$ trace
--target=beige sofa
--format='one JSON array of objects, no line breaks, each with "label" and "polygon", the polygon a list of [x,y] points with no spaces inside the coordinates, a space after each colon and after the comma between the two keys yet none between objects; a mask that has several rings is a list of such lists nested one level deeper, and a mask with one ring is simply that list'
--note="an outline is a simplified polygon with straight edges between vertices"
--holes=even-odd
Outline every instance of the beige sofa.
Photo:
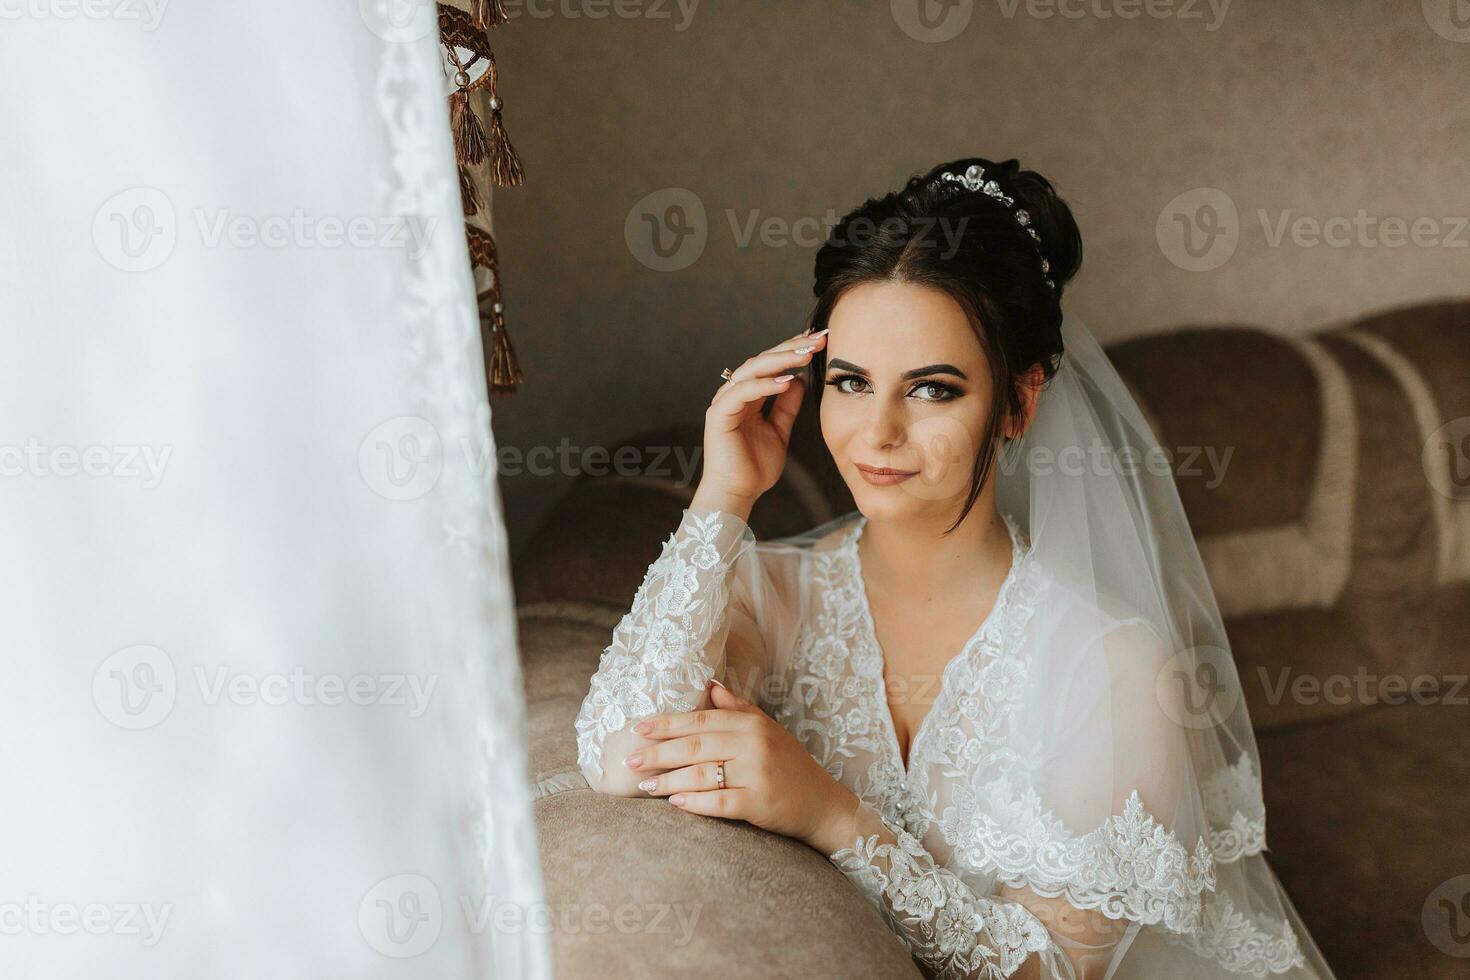
[{"label": "beige sofa", "polygon": [[[1271,862],[1339,978],[1442,980],[1470,976],[1470,948],[1442,950],[1428,939],[1422,915],[1432,891],[1470,868],[1470,691],[1455,679],[1470,672],[1470,486],[1427,439],[1443,423],[1470,417],[1470,302],[1399,309],[1300,340],[1248,327],[1186,328],[1112,346],[1109,353],[1149,414],[1162,444],[1177,451],[1178,483],[1230,633],[1262,752]],[[579,482],[553,509],[535,534],[517,578],[540,844],[548,899],[560,913],[552,945],[559,977],[918,977],[919,973],[881,918],[822,856],[801,844],[751,828],[679,812],[662,801],[603,797],[589,791],[577,767],[573,719],[602,649],[693,490],[655,478],[602,478]],[[799,531],[852,508],[851,497],[826,458],[809,412],[802,414],[783,481],[759,503],[750,523],[762,539]],[[1372,677],[1432,678],[1439,693],[1396,705],[1374,698]],[[691,406],[691,425],[641,435],[629,445],[699,447],[698,406]]]}]

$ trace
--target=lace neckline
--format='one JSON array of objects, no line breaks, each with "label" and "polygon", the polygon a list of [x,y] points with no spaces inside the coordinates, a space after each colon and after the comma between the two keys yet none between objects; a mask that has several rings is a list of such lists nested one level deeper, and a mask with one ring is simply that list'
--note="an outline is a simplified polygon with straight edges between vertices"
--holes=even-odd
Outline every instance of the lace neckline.
[{"label": "lace neckline", "polygon": [[897,739],[896,726],[888,702],[884,672],[885,660],[877,637],[858,550],[858,542],[867,524],[866,516],[860,514],[847,534],[844,545],[861,618],[861,640],[874,655],[854,658],[856,671],[866,667],[874,684],[872,711],[884,733],[893,765],[906,784],[915,770],[920,750],[943,702],[952,695],[953,675],[959,671],[961,663],[971,658],[985,636],[1001,619],[1010,604],[1024,559],[1030,554],[1017,524],[1010,515],[1002,512],[1001,516],[1011,538],[1012,551],[1010,567],[1000,586],[995,602],[979,626],[941,670],[938,691],[911,738],[907,762]]}]

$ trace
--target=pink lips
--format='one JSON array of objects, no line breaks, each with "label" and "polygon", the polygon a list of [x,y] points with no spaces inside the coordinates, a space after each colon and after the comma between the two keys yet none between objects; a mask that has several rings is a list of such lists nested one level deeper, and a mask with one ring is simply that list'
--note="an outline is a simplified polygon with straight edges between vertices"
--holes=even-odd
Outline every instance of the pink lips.
[{"label": "pink lips", "polygon": [[907,471],[884,467],[869,467],[862,464],[855,464],[858,471],[869,484],[876,486],[889,486],[897,484],[917,474],[918,471]]}]

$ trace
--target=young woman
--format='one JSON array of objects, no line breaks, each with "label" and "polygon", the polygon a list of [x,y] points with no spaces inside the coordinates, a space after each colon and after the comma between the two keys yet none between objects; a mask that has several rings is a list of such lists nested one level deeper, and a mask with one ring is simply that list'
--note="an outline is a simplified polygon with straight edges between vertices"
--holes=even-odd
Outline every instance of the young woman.
[{"label": "young woman", "polygon": [[[661,797],[692,813],[739,820],[804,841],[828,857],[872,901],[930,976],[959,978],[1332,977],[1262,855],[1266,834],[1257,753],[1223,627],[1167,465],[1153,434],[1094,338],[1059,302],[1082,257],[1073,215],[1045,178],[1010,161],[966,159],[943,165],[846,215],[817,256],[812,325],[728,371],[705,416],[704,467],[697,491],[604,653],[576,722],[581,770],[600,792]],[[797,537],[758,543],[746,523],[754,503],[781,475],[791,426],[805,398],[817,403],[825,443],[855,499],[856,511]]]}]

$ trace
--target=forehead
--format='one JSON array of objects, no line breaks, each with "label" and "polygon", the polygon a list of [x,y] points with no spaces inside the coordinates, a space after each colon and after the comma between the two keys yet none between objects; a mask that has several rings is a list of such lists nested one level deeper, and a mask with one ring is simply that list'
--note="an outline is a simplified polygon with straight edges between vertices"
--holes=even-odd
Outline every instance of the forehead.
[{"label": "forehead", "polygon": [[909,283],[863,283],[845,292],[830,314],[828,356],[848,360],[872,370],[892,369],[898,372],[915,364],[939,361],[975,363],[983,359],[983,351],[963,309],[952,297],[937,288]]}]

